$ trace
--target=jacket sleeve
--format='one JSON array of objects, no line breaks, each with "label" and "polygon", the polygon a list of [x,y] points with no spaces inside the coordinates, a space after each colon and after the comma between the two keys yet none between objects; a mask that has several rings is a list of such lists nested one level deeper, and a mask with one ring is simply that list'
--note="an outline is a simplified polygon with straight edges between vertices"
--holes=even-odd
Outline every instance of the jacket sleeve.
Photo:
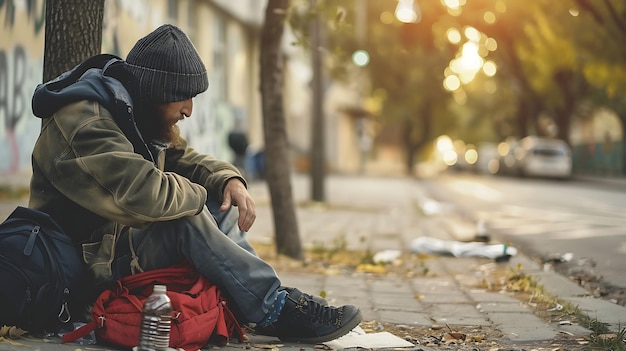
[{"label": "jacket sleeve", "polygon": [[239,179],[247,187],[246,181],[236,167],[226,161],[220,160],[212,156],[202,154],[187,145],[186,141],[182,140],[181,145],[167,150],[166,155],[165,170],[174,172],[180,174],[194,182],[203,185],[209,193],[209,196],[214,196],[221,201],[223,197],[223,190],[226,184],[230,179],[235,178]]},{"label": "jacket sleeve", "polygon": [[[44,132],[45,137],[56,131],[69,134],[63,135],[66,150],[62,150],[60,155],[52,154],[45,156],[55,161],[47,160],[44,164],[51,164],[54,169],[46,171],[52,175],[54,186],[66,196],[83,207],[107,219],[131,226],[140,226],[149,222],[170,220],[199,213],[203,209],[207,194],[205,188],[174,172],[163,172],[152,163],[134,152],[131,144],[110,116],[109,112],[94,103],[71,105],[65,112],[67,116],[56,116],[56,127],[48,126],[52,131]],[[63,113],[63,109],[56,114]]]}]

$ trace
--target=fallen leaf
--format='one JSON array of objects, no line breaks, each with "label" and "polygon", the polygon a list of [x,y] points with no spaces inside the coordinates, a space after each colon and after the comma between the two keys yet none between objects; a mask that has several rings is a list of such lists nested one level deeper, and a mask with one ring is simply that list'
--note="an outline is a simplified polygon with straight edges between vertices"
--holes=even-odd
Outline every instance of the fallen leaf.
[{"label": "fallen leaf", "polygon": [[0,342],[5,342],[10,344],[14,346],[28,346],[28,345],[21,343],[15,341],[8,338],[2,337],[0,335]]},{"label": "fallen leaf", "polygon": [[466,338],[466,334],[462,333],[454,332],[449,332],[451,333],[446,333],[443,338],[443,340],[448,342],[453,341],[464,341]]},{"label": "fallen leaf", "polygon": [[381,265],[365,264],[359,264],[356,269],[357,272],[373,273],[377,273],[382,274],[389,272],[388,271],[385,266]]},{"label": "fallen leaf", "polygon": [[9,328],[8,335],[11,339],[17,339],[24,335],[28,333],[27,331],[21,329],[14,326],[13,326]]},{"label": "fallen leaf", "polygon": [[481,341],[485,340],[485,335],[481,334],[475,334],[473,335],[469,335],[469,341],[474,342],[483,342]]},{"label": "fallen leaf", "polygon": [[599,338],[602,340],[612,340],[617,338],[617,335],[612,333],[608,333],[606,334],[602,334],[598,335],[598,339]]}]

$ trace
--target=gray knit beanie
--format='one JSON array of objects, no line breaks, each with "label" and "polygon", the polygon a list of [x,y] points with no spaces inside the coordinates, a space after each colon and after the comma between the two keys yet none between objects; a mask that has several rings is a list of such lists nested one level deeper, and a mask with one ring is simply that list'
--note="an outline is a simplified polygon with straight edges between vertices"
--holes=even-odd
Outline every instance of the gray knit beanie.
[{"label": "gray knit beanie", "polygon": [[161,26],[146,36],[138,40],[134,47],[130,50],[125,63],[127,70],[136,78],[134,90],[140,100],[162,103],[187,100],[208,89],[208,79],[206,69],[195,48],[186,34],[176,26],[167,24]]}]

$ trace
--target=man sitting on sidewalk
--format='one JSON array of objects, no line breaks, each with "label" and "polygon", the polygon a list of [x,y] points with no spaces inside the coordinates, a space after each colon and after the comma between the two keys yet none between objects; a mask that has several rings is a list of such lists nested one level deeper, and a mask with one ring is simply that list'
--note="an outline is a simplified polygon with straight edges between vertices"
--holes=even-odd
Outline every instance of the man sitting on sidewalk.
[{"label": "man sitting on sidewalk", "polygon": [[281,281],[272,267],[259,258],[244,236],[255,221],[255,204],[239,171],[230,164],[195,151],[180,137],[177,123],[192,114],[192,98],[209,88],[206,69],[191,41],[178,27],[163,25],[138,41],[124,61],[112,55],[97,55],[51,81],[37,87],[32,100],[33,113],[44,120],[32,157],[33,172],[29,206],[50,214],[76,243],[82,245],[83,257],[93,276],[93,297],[116,279],[145,270],[159,269],[187,260],[229,297],[242,322],[256,324],[264,333],[276,336],[285,341],[324,342],[346,334],[361,322],[361,314],[357,307],[350,305],[338,307],[328,306],[324,300],[281,285]]}]

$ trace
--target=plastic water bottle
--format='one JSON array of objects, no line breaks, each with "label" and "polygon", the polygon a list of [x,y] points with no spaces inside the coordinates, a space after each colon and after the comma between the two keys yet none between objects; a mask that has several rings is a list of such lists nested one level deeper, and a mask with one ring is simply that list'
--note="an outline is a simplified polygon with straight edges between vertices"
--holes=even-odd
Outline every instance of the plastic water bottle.
[{"label": "plastic water bottle", "polygon": [[138,350],[141,351],[162,351],[169,349],[169,344],[171,325],[171,315],[172,309],[171,302],[166,292],[166,287],[163,285],[154,285],[153,292],[147,299],[143,306],[142,317]]}]

